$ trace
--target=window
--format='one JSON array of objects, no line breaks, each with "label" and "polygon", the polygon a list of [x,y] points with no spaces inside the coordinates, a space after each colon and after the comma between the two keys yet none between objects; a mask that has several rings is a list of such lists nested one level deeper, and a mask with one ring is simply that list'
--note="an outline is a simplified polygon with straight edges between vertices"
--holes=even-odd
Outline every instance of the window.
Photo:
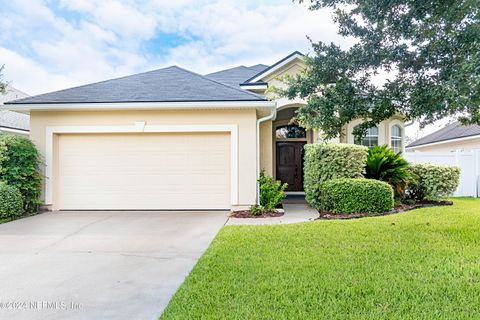
[{"label": "window", "polygon": [[372,127],[368,129],[366,134],[363,138],[359,139],[360,138],[355,137],[355,144],[362,145],[369,147],[376,146],[378,145],[378,138],[379,132],[377,127]]},{"label": "window", "polygon": [[276,137],[277,139],[306,138],[306,133],[305,129],[297,125],[293,124],[289,125],[285,125],[277,127],[276,132]]},{"label": "window", "polygon": [[402,152],[402,130],[400,126],[398,125],[393,125],[391,128],[391,146],[392,150],[396,153],[398,153]]}]

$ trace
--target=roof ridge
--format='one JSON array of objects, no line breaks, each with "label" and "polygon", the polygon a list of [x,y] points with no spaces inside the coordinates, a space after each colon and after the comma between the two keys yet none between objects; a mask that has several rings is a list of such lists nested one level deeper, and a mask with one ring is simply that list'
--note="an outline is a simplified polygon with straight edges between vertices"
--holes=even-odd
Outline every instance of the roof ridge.
[{"label": "roof ridge", "polygon": [[232,86],[219,82],[202,75],[175,65],[175,67],[176,67],[184,71],[194,75],[201,78],[209,81],[223,86],[237,91],[240,92],[248,94],[257,98],[261,98],[265,99],[263,96],[250,92],[246,90],[243,90],[239,88],[236,88]]}]

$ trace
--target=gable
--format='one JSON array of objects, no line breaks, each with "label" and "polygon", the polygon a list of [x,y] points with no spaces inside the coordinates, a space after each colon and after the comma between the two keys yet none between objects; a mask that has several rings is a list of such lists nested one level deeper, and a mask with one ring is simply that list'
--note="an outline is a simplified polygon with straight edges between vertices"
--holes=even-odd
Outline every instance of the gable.
[{"label": "gable", "polygon": [[289,55],[267,68],[246,81],[245,84],[249,83],[250,84],[252,83],[263,82],[267,79],[274,77],[279,73],[281,73],[284,68],[286,68],[293,63],[298,63],[303,64],[303,60],[304,56],[301,52],[295,51]]},{"label": "gable", "polygon": [[269,87],[274,86],[274,87],[283,88],[286,86],[284,82],[281,81],[282,78],[287,75],[290,76],[294,76],[302,72],[305,67],[305,63],[301,59],[296,59],[275,72],[269,75],[262,80],[268,83]]}]

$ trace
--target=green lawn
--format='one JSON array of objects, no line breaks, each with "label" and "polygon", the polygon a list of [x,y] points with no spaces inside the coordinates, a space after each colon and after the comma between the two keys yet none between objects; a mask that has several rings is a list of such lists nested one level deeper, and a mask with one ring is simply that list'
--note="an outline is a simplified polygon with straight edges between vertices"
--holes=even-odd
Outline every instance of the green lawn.
[{"label": "green lawn", "polygon": [[224,227],[170,302],[161,319],[446,319],[480,319],[480,199],[454,199],[454,206],[426,208],[390,216],[343,221],[322,221],[282,226],[240,226]]}]

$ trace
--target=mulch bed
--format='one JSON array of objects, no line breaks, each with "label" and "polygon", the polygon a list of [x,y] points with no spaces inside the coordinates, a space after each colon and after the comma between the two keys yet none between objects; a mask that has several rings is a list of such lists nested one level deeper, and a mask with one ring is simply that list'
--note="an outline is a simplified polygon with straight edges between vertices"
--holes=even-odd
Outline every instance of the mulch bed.
[{"label": "mulch bed", "polygon": [[453,205],[453,201],[444,201],[422,200],[424,201],[419,201],[414,204],[402,204],[396,207],[392,210],[384,213],[368,213],[346,214],[337,214],[330,212],[318,212],[321,214],[317,220],[324,220],[347,219],[354,219],[368,217],[382,216],[400,213],[420,208],[428,207]]},{"label": "mulch bed", "polygon": [[[266,212],[260,215],[254,215],[249,211],[251,210],[241,210],[239,211],[235,211],[230,214],[230,217],[237,218],[262,218],[279,217],[284,215],[284,210],[272,211]],[[283,209],[283,206],[284,205],[280,204],[275,208],[279,209]]]},{"label": "mulch bed", "polygon": [[248,210],[243,210],[241,211],[235,211],[231,213],[230,217],[237,218],[264,218],[275,217],[279,217],[284,215],[284,211],[272,211],[266,212],[260,215],[254,215]]}]

